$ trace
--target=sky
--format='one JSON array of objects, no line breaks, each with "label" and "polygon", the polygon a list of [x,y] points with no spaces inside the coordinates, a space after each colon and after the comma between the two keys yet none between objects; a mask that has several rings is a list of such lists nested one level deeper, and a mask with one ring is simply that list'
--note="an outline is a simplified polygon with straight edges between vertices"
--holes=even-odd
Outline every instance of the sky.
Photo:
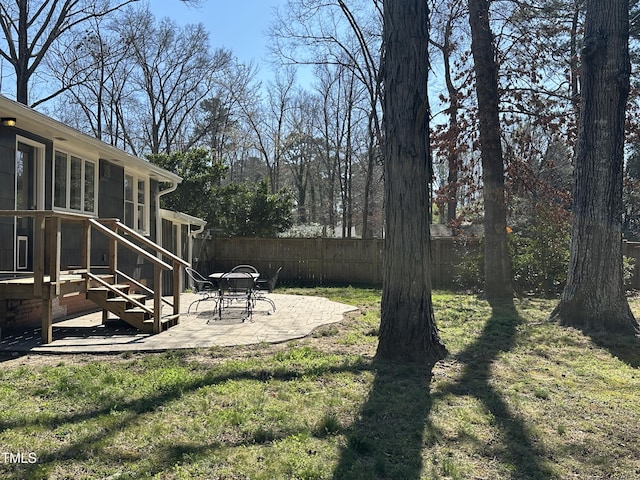
[{"label": "sky", "polygon": [[266,64],[268,38],[267,32],[272,22],[274,8],[286,6],[286,0],[201,0],[201,6],[197,7],[187,6],[179,0],[151,0],[149,4],[151,10],[157,19],[168,17],[175,21],[180,25],[202,23],[210,34],[210,45],[212,49],[223,47],[231,50],[233,54],[241,63],[248,63],[252,61],[257,64],[264,70],[269,68]]}]

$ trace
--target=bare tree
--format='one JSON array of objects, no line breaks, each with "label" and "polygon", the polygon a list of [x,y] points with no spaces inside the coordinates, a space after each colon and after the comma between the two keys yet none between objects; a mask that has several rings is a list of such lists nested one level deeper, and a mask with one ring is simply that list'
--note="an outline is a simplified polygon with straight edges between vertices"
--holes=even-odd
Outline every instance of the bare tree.
[{"label": "bare tree", "polygon": [[314,166],[319,160],[319,142],[315,134],[319,125],[318,115],[320,110],[317,98],[305,91],[299,91],[292,100],[290,132],[285,140],[283,155],[283,160],[288,170],[297,204],[298,222],[303,225],[310,221],[310,193],[314,190],[315,185],[320,183],[320,179],[316,178],[312,175]]},{"label": "bare tree", "polygon": [[220,49],[210,53],[208,42],[208,35],[202,24],[188,25],[179,29],[173,21],[166,19],[156,22],[153,16],[147,9],[135,11],[131,10],[123,21],[116,28],[121,38],[129,45],[137,67],[131,77],[139,91],[144,92],[146,113],[146,121],[143,125],[145,142],[151,153],[169,152],[183,149],[194,126],[192,122],[199,104],[212,93],[214,75],[219,73],[230,60],[230,52]]},{"label": "bare tree", "polygon": [[241,182],[247,180],[258,181],[268,175],[268,170],[256,147],[257,141],[253,121],[258,121],[261,104],[260,84],[257,80],[257,70],[254,64],[242,64],[233,59],[222,70],[220,75],[215,78],[213,90],[210,97],[200,103],[198,118],[187,148],[198,145],[209,148],[214,158],[222,160],[229,170],[226,180],[230,182]]},{"label": "bare tree", "polygon": [[431,174],[429,150],[429,108],[427,92],[428,64],[428,8],[425,0],[384,0],[384,35],[385,57],[384,98],[385,138],[384,151],[386,235],[383,260],[383,289],[381,309],[381,321],[377,357],[406,362],[419,362],[430,367],[446,355],[446,349],[440,340],[435,321],[431,296],[431,246],[429,224],[429,185]]},{"label": "bare tree", "polygon": [[[3,34],[4,44],[0,49],[0,55],[13,66],[16,78],[16,101],[29,105],[29,84],[36,71],[40,66],[52,45],[62,34],[89,20],[104,16],[138,0],[124,0],[114,3],[99,1],[67,0],[51,0],[36,2],[28,0],[9,0],[0,4],[0,25]],[[30,105],[34,106],[60,93],[61,89],[50,94],[44,99],[32,101]]]},{"label": "bare tree", "polygon": [[[12,65],[16,79],[16,100],[21,103],[35,106],[53,98],[69,87],[64,85],[47,93],[45,97],[30,101],[29,94],[30,83],[41,66],[50,49],[59,37],[94,19],[102,18],[122,8],[140,0],[122,0],[111,2],[100,0],[8,0],[0,3],[0,27],[2,31],[0,55]],[[196,6],[201,0],[179,0]]]},{"label": "bare tree", "polygon": [[271,191],[275,192],[280,188],[281,166],[284,149],[286,144],[285,140],[289,133],[288,116],[291,110],[296,89],[295,84],[295,72],[288,68],[277,72],[275,82],[268,87],[266,102],[262,102],[258,92],[250,96],[245,96],[239,104],[244,118],[247,123],[254,139],[254,148],[258,151],[268,168]]},{"label": "bare tree", "polygon": [[512,298],[510,256],[507,248],[506,215],[507,211],[504,194],[504,167],[501,140],[501,130],[499,116],[498,70],[495,57],[495,48],[489,18],[489,4],[487,0],[469,0],[469,14],[472,38],[472,51],[474,63],[478,109],[478,117],[483,175],[485,258],[485,294],[488,299]]},{"label": "bare tree", "polygon": [[623,179],[625,110],[630,87],[629,32],[629,0],[612,0],[605,3],[598,0],[587,0],[584,44],[581,54],[582,65],[581,84],[580,117],[576,162],[571,251],[567,283],[559,303],[550,316],[563,324],[589,330],[600,330],[635,335],[639,330],[639,326],[630,309],[624,293],[622,270],[622,184]]},{"label": "bare tree", "polygon": [[446,199],[447,206],[446,221],[451,223],[457,219],[458,188],[459,176],[462,165],[460,152],[461,130],[459,112],[463,100],[460,86],[455,84],[454,75],[454,54],[460,47],[456,43],[457,32],[461,19],[467,12],[463,0],[455,0],[453,1],[441,1],[435,2],[438,10],[432,10],[432,25],[434,24],[433,16],[437,17],[437,38],[432,30],[430,41],[440,52],[442,56],[442,68],[444,76],[448,105],[445,112],[448,117],[448,127],[442,136],[442,142],[446,151],[447,169],[447,181],[442,190]]},{"label": "bare tree", "polygon": [[94,136],[115,146],[125,147],[125,142],[118,142],[125,125],[121,113],[125,104],[131,109],[136,102],[132,101],[133,92],[127,85],[131,77],[131,72],[135,67],[129,56],[129,45],[114,34],[102,17],[87,20],[86,24],[92,26],[78,34],[74,30],[62,36],[51,48],[46,60],[47,67],[60,82],[62,93],[56,99],[56,107],[57,117],[65,123]]},{"label": "bare tree", "polygon": [[323,140],[320,157],[326,181],[327,208],[325,208],[326,216],[323,220],[323,225],[329,227],[329,234],[333,235],[336,224],[336,185],[339,173],[339,166],[340,150],[343,143],[344,133],[343,122],[344,118],[342,104],[342,91],[340,87],[342,79],[341,68],[328,65],[320,65],[315,69],[318,80],[317,92],[321,99],[322,111],[320,126],[320,135]]},{"label": "bare tree", "polygon": [[380,37],[382,14],[382,2],[378,0],[359,0],[348,3],[342,0],[321,1],[317,0],[290,0],[285,9],[279,11],[271,32],[274,54],[284,63],[311,65],[334,65],[350,70],[355,78],[366,90],[368,105],[368,133],[370,137],[366,167],[362,214],[363,236],[370,237],[369,224],[372,185],[376,160],[380,158],[381,132],[380,109],[381,101],[380,52]]}]

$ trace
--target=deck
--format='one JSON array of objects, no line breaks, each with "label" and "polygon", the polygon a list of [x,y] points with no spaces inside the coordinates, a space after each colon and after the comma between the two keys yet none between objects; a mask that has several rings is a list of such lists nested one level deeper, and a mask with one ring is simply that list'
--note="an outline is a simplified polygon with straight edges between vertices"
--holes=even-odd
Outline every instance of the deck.
[{"label": "deck", "polygon": [[[40,298],[41,295],[34,296],[34,288],[36,283],[34,275],[27,276],[21,275],[14,278],[4,278],[0,277],[0,299],[19,299]],[[61,273],[57,281],[60,287],[60,295],[64,295],[75,292],[86,293],[86,280],[82,273]],[[51,286],[51,275],[44,275],[42,280],[44,285],[49,285],[49,288],[45,287],[45,291],[50,290]]]},{"label": "deck", "polygon": [[[44,210],[0,210],[0,217],[31,218],[33,223],[32,271],[30,275],[19,272],[0,272],[0,300],[40,300],[42,304],[41,325],[42,344],[50,343],[53,338],[52,333],[53,315],[52,308],[54,299],[67,294],[86,292],[96,283],[110,290],[109,298],[99,305],[103,310],[104,319],[112,307],[120,312],[119,317],[131,323],[129,317],[135,317],[134,326],[148,326],[156,334],[179,320],[182,269],[191,264],[158,245],[116,219],[96,218],[84,215]],[[118,249],[125,249],[135,253],[141,260],[152,265],[153,269],[152,287],[143,284],[118,269]],[[62,222],[80,225],[80,254],[76,266],[61,265],[62,233]],[[91,237],[96,232],[108,240],[109,248],[106,271],[104,266],[91,265]],[[130,284],[142,289],[153,301],[153,306],[146,307],[138,300],[128,293]],[[162,290],[164,273],[172,277],[173,293],[172,301],[164,300]],[[169,303],[173,311],[172,319],[162,318],[162,307]],[[96,268],[110,276],[108,281],[93,273]],[[138,321],[136,307],[144,311],[144,319]],[[109,301],[114,296],[118,297],[124,305]]]}]

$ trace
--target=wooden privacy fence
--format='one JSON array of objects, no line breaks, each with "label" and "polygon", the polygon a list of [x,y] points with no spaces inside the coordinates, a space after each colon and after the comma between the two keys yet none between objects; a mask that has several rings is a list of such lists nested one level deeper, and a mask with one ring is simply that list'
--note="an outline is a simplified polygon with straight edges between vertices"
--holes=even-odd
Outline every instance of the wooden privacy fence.
[{"label": "wooden privacy fence", "polygon": [[[310,285],[336,284],[361,284],[382,285],[382,260],[383,240],[377,239],[291,238],[215,238],[206,240],[196,239],[194,251],[194,266],[203,273],[226,271],[239,264],[252,264],[265,276],[269,276],[279,267],[283,267],[279,279],[285,282]],[[432,282],[434,287],[447,287],[453,285],[456,266],[467,252],[478,250],[478,239],[473,237],[433,237],[432,242]]]},{"label": "wooden privacy fence", "polygon": [[636,289],[640,289],[640,242],[623,241],[623,246],[622,251],[624,255],[635,259],[634,265],[633,276],[631,282],[631,288]]}]

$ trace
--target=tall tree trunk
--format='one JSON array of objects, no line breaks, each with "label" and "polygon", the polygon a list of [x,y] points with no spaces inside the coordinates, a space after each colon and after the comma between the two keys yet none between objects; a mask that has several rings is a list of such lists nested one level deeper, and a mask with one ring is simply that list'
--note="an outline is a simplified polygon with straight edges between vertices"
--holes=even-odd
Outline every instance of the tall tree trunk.
[{"label": "tall tree trunk", "polygon": [[504,168],[501,141],[499,115],[499,101],[497,68],[493,38],[489,23],[489,9],[487,0],[469,0],[469,14],[472,38],[472,50],[476,80],[477,103],[483,177],[485,256],[485,294],[488,299],[512,298],[513,292],[511,281],[511,265],[507,246],[506,217],[506,207],[504,195]]},{"label": "tall tree trunk", "polygon": [[625,109],[630,85],[630,65],[628,45],[629,31],[629,0],[612,0],[608,2],[588,0],[585,24],[585,35],[582,60],[580,119],[576,160],[571,252],[567,283],[560,300],[551,317],[564,325],[573,326],[589,331],[594,330],[635,334],[639,329],[624,294],[622,262],[622,188]]},{"label": "tall tree trunk", "polygon": [[429,110],[427,93],[428,63],[428,8],[425,0],[384,0],[384,27],[383,40],[386,54],[385,65],[384,123],[385,139],[384,149],[386,238],[384,243],[383,288],[379,341],[377,357],[406,362],[419,362],[430,367],[446,355],[446,349],[441,342],[436,326],[431,296],[429,211],[429,195],[430,167],[428,151],[429,131]]},{"label": "tall tree trunk", "polygon": [[371,207],[371,194],[373,179],[373,175],[375,164],[376,147],[375,142],[375,137],[372,131],[371,124],[371,116],[369,122],[369,133],[367,153],[367,170],[365,180],[363,205],[362,220],[362,238],[367,239],[373,236],[369,226],[369,222]]},{"label": "tall tree trunk", "polygon": [[29,26],[28,17],[28,4],[24,1],[17,2],[19,14],[17,35],[18,39],[18,54],[14,64],[16,75],[16,101],[21,104],[28,105],[28,87],[30,75],[29,70],[29,60],[30,54],[28,40],[28,30]]},{"label": "tall tree trunk", "polygon": [[[451,223],[455,222],[457,218],[458,188],[458,180],[461,160],[458,149],[458,141],[460,134],[460,128],[458,124],[458,114],[460,102],[459,97],[460,93],[453,83],[451,68],[453,46],[451,40],[453,33],[453,15],[447,21],[444,34],[444,41],[442,47],[445,82],[449,99],[449,106],[446,113],[449,115],[450,143],[449,152],[447,156],[448,172],[446,192],[447,198],[447,207],[446,222]],[[444,216],[441,213],[440,218]]]}]

